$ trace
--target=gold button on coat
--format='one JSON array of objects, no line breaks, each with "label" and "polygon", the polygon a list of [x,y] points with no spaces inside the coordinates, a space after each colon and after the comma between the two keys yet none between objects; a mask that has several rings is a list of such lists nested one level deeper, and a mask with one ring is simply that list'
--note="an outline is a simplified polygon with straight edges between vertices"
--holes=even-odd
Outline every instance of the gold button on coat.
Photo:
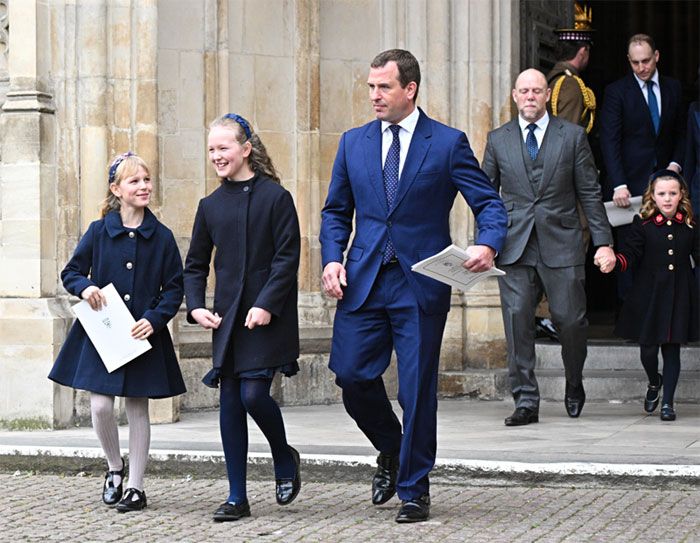
[{"label": "gold button on coat", "polygon": [[674,253],[673,249],[669,249],[668,252],[669,255],[673,255]]},{"label": "gold button on coat", "polygon": [[129,270],[131,270],[133,268],[133,264],[131,262],[127,262],[126,264],[126,268]]},{"label": "gold button on coat", "polygon": [[135,237],[135,233],[133,232],[129,232],[128,236],[131,238],[134,238]]},{"label": "gold button on coat", "polygon": [[668,234],[667,239],[670,240],[668,241],[673,240],[673,234]]},{"label": "gold button on coat", "polygon": [[123,297],[124,300],[128,302],[131,298],[129,294],[125,294]]},{"label": "gold button on coat", "polygon": [[674,270],[674,266],[673,264],[669,264],[668,267],[669,270],[672,271]]}]

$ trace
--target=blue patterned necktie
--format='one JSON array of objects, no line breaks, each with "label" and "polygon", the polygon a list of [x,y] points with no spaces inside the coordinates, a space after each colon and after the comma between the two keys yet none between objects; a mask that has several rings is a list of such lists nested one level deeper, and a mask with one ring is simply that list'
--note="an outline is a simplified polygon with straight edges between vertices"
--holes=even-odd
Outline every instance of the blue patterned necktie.
[{"label": "blue patterned necktie", "polygon": [[[383,179],[387,202],[387,210],[391,213],[398,189],[399,172],[400,154],[399,125],[390,125],[389,128],[393,135],[393,139],[385,160],[383,171]],[[396,257],[395,249],[390,234],[385,247],[382,262],[383,264],[387,264]]]},{"label": "blue patterned necktie", "polygon": [[660,118],[657,99],[653,89],[654,87],[654,81],[649,80],[646,84],[647,88],[647,95],[648,105],[652,121],[656,135],[659,132]]},{"label": "blue patterned necktie", "polygon": [[526,146],[529,154],[532,160],[536,160],[538,153],[538,147],[537,140],[534,134],[534,130],[538,127],[533,122],[526,127],[529,131],[526,140]]}]

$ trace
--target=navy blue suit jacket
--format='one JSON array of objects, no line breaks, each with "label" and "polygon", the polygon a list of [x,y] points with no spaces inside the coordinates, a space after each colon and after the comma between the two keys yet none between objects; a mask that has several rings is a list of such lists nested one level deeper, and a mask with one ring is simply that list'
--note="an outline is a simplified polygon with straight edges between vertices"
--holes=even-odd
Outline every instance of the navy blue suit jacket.
[{"label": "navy blue suit jacket", "polygon": [[687,139],[686,154],[683,165],[684,169],[683,174],[689,186],[693,208],[693,212],[696,218],[700,213],[700,107],[700,102],[693,102],[689,108],[687,127]]},{"label": "navy blue suit jacket", "polygon": [[354,238],[346,260],[347,286],[337,307],[352,312],[360,308],[366,299],[379,271],[387,237],[391,235],[398,259],[421,309],[430,315],[449,311],[451,287],[409,270],[413,264],[440,251],[450,244],[449,214],[458,191],[466,199],[476,218],[478,225],[477,244],[487,245],[498,251],[502,249],[507,229],[507,215],[502,201],[487,177],[479,167],[464,133],[433,120],[421,111],[401,175],[394,207],[389,213],[383,182],[381,148],[381,122],[377,120],[344,133],[340,140],[326,202],[323,210],[320,236],[323,267],[330,262],[341,262],[351,234],[355,217]]},{"label": "navy blue suit jacket", "polygon": [[671,161],[683,165],[684,147],[685,118],[682,101],[681,86],[678,80],[660,75],[659,81],[661,97],[661,114],[659,135],[655,134],[648,106],[641,89],[634,75],[630,72],[623,78],[606,87],[600,120],[600,144],[607,173],[606,180],[606,198],[611,197],[614,187],[625,184],[633,196],[641,195],[647,186],[650,174],[659,169],[666,168]]}]

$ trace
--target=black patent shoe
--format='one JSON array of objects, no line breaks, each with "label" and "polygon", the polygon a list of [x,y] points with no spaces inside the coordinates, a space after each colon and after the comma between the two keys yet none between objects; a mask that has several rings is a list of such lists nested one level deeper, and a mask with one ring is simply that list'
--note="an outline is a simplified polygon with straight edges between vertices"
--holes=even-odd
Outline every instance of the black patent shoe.
[{"label": "black patent shoe", "polygon": [[430,498],[428,494],[426,494],[418,498],[403,501],[400,510],[395,519],[397,523],[409,523],[426,521],[429,519],[430,505]]},{"label": "black patent shoe", "polygon": [[246,500],[240,503],[234,503],[226,502],[220,505],[214,513],[213,516],[213,520],[219,522],[236,521],[244,517],[249,517],[251,514],[248,500]]},{"label": "black patent shoe", "polygon": [[660,419],[663,421],[676,421],[676,414],[674,409],[672,405],[668,404],[663,404],[661,408],[660,415]]},{"label": "black patent shoe", "polygon": [[295,473],[293,479],[276,479],[276,500],[279,505],[288,505],[296,498],[300,490],[301,483],[300,474],[300,456],[297,450],[290,446],[289,447],[295,463]]},{"label": "black patent shoe", "polygon": [[127,488],[121,501],[117,504],[116,508],[118,512],[122,513],[134,511],[139,511],[145,509],[147,505],[147,501],[145,492],[134,488]]},{"label": "black patent shoe", "polygon": [[644,403],[644,408],[645,412],[649,413],[653,413],[658,406],[660,399],[660,391],[663,385],[663,381],[662,376],[658,373],[658,386],[653,386],[648,384],[645,398]]},{"label": "black patent shoe", "polygon": [[565,389],[565,397],[564,401],[565,405],[565,409],[569,417],[574,418],[578,418],[580,415],[586,400],[585,391],[582,384],[577,387],[573,387],[567,381]]},{"label": "black patent shoe", "polygon": [[396,491],[395,485],[399,466],[399,456],[382,453],[377,456],[377,468],[372,481],[372,503],[375,505],[380,505],[386,502],[393,497]]},{"label": "black patent shoe", "polygon": [[[112,506],[118,503],[122,497],[123,491],[123,483],[125,476],[125,465],[123,457],[122,459],[122,467],[120,470],[108,471],[106,472],[102,495],[102,499],[105,504]],[[120,477],[120,482],[118,486],[114,486],[114,477],[115,475]]]},{"label": "black patent shoe", "polygon": [[532,423],[537,423],[539,419],[538,416],[538,409],[531,409],[523,407],[519,407],[514,410],[513,414],[505,418],[504,422],[506,426],[523,426]]}]

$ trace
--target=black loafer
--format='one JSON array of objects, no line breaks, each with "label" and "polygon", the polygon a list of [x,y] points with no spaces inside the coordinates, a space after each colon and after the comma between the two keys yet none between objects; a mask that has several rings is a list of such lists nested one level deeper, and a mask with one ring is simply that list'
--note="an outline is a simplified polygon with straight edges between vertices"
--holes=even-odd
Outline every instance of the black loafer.
[{"label": "black loafer", "polygon": [[295,474],[293,479],[276,479],[276,500],[279,505],[288,505],[296,498],[300,490],[301,483],[300,474],[300,456],[297,450],[290,446],[289,447],[295,463]]},{"label": "black loafer", "polygon": [[537,423],[539,419],[538,416],[538,410],[521,407],[519,407],[509,416],[505,418],[504,422],[506,426],[517,426],[526,425],[532,423]]},{"label": "black loafer", "polygon": [[147,505],[147,501],[145,492],[134,488],[127,488],[121,501],[117,504],[116,508],[118,512],[122,513],[134,511],[139,511],[145,509]]},{"label": "black loafer", "polygon": [[535,327],[536,329],[536,337],[548,338],[553,341],[559,342],[559,334],[557,329],[551,320],[547,318],[536,317]]},{"label": "black loafer", "polygon": [[428,494],[426,494],[416,499],[402,501],[401,507],[395,519],[397,523],[409,523],[426,521],[429,519],[430,505],[430,498]]},{"label": "black loafer", "polygon": [[213,516],[213,520],[219,522],[236,521],[244,517],[249,517],[251,514],[249,504],[250,503],[246,500],[240,503],[232,503],[226,502],[220,505],[214,513]]},{"label": "black loafer", "polygon": [[[125,465],[123,457],[122,459],[122,467],[120,470],[110,471],[106,471],[102,495],[102,499],[104,503],[111,506],[116,504],[121,500],[123,493],[123,483],[125,475]],[[121,478],[119,485],[115,486],[114,483],[114,477],[115,475]]]},{"label": "black loafer", "polygon": [[661,375],[657,373],[658,377],[658,384],[659,385],[655,386],[648,384],[644,402],[644,408],[645,412],[649,413],[653,413],[658,406],[660,399],[660,391],[663,385],[663,380]]},{"label": "black loafer", "polygon": [[660,415],[660,419],[663,421],[676,421],[676,414],[674,409],[672,405],[668,404],[663,404],[661,408]]},{"label": "black loafer", "polygon": [[585,403],[586,398],[585,391],[582,384],[577,387],[573,387],[567,383],[566,385],[564,402],[566,411],[569,417],[574,418],[579,417]]},{"label": "black loafer", "polygon": [[396,490],[395,486],[399,464],[399,456],[382,453],[377,456],[377,468],[372,480],[372,504],[379,505],[385,503],[394,496]]}]

